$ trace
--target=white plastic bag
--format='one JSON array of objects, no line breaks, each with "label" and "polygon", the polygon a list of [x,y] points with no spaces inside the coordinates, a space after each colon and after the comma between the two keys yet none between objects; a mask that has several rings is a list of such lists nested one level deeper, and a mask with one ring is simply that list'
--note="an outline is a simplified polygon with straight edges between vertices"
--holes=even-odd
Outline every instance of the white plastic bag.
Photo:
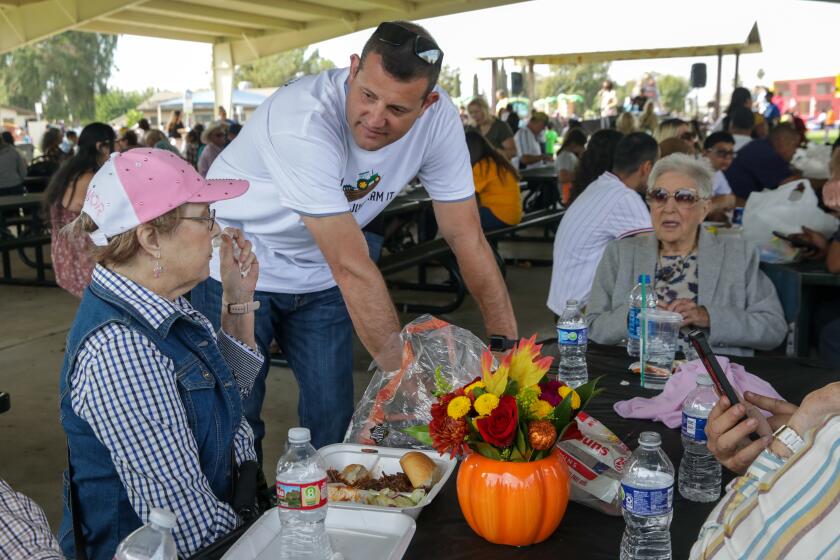
[{"label": "white plastic bag", "polygon": [[838,219],[819,208],[817,196],[807,178],[784,184],[775,189],[753,192],[746,201],[743,222],[743,238],[758,247],[763,261],[792,262],[798,253],[785,245],[773,236],[774,230],[784,234],[801,233],[803,225],[830,238],[838,228]]}]

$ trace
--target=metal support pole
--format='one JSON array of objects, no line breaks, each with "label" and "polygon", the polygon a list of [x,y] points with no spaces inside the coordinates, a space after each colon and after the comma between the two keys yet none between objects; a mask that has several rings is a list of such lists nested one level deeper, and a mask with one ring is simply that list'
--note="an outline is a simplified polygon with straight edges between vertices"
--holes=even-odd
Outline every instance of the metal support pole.
[{"label": "metal support pole", "polygon": [[528,59],[528,97],[531,101],[532,105],[535,97],[535,82],[534,63],[534,59]]},{"label": "metal support pole", "polygon": [[496,91],[498,87],[498,60],[494,58],[491,61],[491,80],[492,85],[488,94],[489,98],[489,105],[495,117],[497,99],[496,98]]},{"label": "metal support pole", "polygon": [[735,57],[735,71],[733,84],[733,88],[740,86],[739,72],[739,68],[740,52],[736,50]]},{"label": "metal support pole", "polygon": [[717,76],[716,83],[715,106],[715,111],[714,115],[716,120],[719,118],[721,110],[721,87],[722,65],[722,51],[719,48],[717,58]]}]

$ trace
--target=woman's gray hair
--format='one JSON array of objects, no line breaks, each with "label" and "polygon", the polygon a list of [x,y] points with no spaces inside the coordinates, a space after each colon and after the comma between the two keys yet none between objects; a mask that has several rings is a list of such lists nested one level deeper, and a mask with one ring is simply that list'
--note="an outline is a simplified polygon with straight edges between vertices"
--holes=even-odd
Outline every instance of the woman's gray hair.
[{"label": "woman's gray hair", "polygon": [[710,164],[705,158],[697,159],[689,155],[681,153],[675,153],[658,160],[653,167],[648,181],[649,189],[654,187],[656,182],[661,175],[670,172],[679,173],[692,179],[695,183],[699,194],[701,198],[710,198],[713,194],[713,178],[714,172]]}]

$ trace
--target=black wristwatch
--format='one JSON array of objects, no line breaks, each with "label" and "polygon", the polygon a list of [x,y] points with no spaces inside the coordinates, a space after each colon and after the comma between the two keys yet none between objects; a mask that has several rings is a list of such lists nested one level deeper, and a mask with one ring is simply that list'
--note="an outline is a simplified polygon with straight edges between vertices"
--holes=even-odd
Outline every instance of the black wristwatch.
[{"label": "black wristwatch", "polygon": [[489,349],[493,352],[503,352],[512,348],[516,344],[515,340],[508,339],[507,337],[500,335],[491,335],[490,338]]}]

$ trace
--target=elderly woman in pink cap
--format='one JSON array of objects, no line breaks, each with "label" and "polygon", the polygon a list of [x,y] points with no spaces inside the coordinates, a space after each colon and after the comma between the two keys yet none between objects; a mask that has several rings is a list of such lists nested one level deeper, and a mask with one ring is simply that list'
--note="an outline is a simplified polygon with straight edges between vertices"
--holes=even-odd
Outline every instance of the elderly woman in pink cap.
[{"label": "elderly woman in pink cap", "polygon": [[[260,305],[252,301],[259,268],[249,242],[235,229],[219,230],[209,204],[244,194],[249,183],[235,180],[204,180],[188,163],[169,151],[148,148],[112,155],[92,178],[80,217],[69,226],[77,233],[88,233],[94,241],[96,266],[67,339],[65,359],[60,378],[60,410],[69,450],[69,467],[65,475],[64,516],[58,538],[66,556],[95,560],[112,558],[119,542],[148,519],[152,507],[166,508],[178,518],[174,534],[179,556],[186,557],[234,529],[240,522],[228,501],[241,463],[255,459],[252,431],[242,415],[241,397],[247,394],[264,360],[254,340],[254,312]],[[219,245],[225,302],[219,331],[182,296],[209,275],[209,264],[215,244]]]}]

